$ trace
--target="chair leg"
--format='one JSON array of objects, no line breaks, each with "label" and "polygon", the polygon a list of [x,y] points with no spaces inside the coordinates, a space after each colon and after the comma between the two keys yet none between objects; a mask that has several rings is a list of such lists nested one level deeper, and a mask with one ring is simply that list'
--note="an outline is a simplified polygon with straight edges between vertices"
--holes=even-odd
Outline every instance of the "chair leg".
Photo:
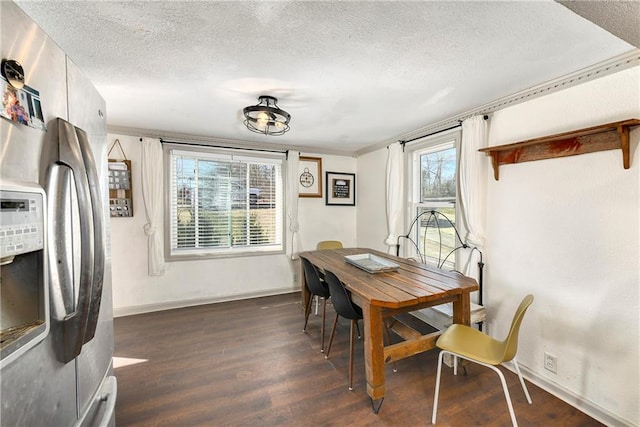
[{"label": "chair leg", "polygon": [[497,367],[490,365],[483,364],[489,367],[495,371],[498,375],[500,379],[503,389],[507,403],[513,427],[517,427],[518,426],[510,396],[504,375],[502,373]]},{"label": "chair leg", "polygon": [[325,358],[328,359],[333,340],[337,325],[339,316],[337,313],[336,315],[332,330],[326,354],[325,353]]},{"label": "chair leg", "polygon": [[323,353],[324,351],[325,331],[325,327],[326,309],[327,299],[323,297],[323,305],[322,318],[321,339],[321,347],[320,352]]},{"label": "chair leg", "polygon": [[[432,423],[435,424],[440,382],[442,359],[444,353],[452,354],[452,356],[462,358],[489,368],[495,371],[499,376],[504,393],[507,404],[513,427],[517,427],[518,426],[507,385],[504,376],[498,367],[461,356],[442,350],[439,355],[436,381],[436,385],[434,399],[434,404],[432,418]],[[524,395],[529,395],[526,391]],[[518,372],[520,368],[516,368]]]},{"label": "chair leg", "polygon": [[350,350],[349,369],[349,390],[353,390],[353,367],[354,361],[353,363],[354,343],[354,323],[357,327],[357,320],[352,319],[350,327],[350,347],[349,352]]},{"label": "chair leg", "polygon": [[454,376],[458,376],[457,375],[458,359],[456,355],[453,355],[453,366]]},{"label": "chair leg", "polygon": [[306,328],[307,326],[310,313],[311,309],[311,305],[314,295],[312,294],[310,294],[306,305],[305,316],[305,322],[303,328],[303,332],[306,332]]},{"label": "chair leg", "polygon": [[[327,301],[326,298],[323,298],[322,326],[321,333],[321,344],[320,353],[324,352],[325,332],[326,305]],[[305,321],[304,325],[303,330],[306,334],[306,329],[311,310],[311,305],[315,295],[310,295],[307,303],[307,307],[305,317]]]},{"label": "chair leg", "polygon": [[437,407],[438,403],[439,391],[440,386],[441,370],[443,359],[444,351],[440,351],[438,358],[438,363],[435,389],[434,398],[432,417],[432,424],[436,424]]},{"label": "chair leg", "polygon": [[532,404],[532,401],[525,383],[519,368],[519,366],[515,358],[512,360],[519,378],[521,384],[527,400],[529,404]]}]

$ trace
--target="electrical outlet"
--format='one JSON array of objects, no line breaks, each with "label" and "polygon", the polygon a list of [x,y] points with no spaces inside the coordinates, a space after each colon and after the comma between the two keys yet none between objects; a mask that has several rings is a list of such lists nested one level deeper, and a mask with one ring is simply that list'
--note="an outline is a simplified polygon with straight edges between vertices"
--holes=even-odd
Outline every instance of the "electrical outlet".
[{"label": "electrical outlet", "polygon": [[544,354],[544,367],[549,371],[555,373],[557,373],[557,357],[546,352]]},{"label": "electrical outlet", "polygon": [[298,275],[297,273],[293,273],[292,279],[293,277],[293,283],[296,284],[298,283]]}]

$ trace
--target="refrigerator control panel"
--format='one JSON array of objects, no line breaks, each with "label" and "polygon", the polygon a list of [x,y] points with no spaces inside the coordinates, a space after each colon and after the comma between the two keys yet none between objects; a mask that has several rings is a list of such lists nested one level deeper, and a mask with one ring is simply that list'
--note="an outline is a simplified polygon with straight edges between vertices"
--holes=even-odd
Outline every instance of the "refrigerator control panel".
[{"label": "refrigerator control panel", "polygon": [[44,205],[42,192],[10,191],[2,189],[0,193],[0,258],[17,255],[42,249],[44,248]]}]

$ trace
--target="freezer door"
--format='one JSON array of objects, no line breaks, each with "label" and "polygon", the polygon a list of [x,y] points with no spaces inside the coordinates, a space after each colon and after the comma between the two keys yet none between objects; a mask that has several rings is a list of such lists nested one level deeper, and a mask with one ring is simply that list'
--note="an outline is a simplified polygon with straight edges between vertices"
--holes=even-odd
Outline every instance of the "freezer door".
[{"label": "freezer door", "polygon": [[75,367],[73,363],[64,364],[58,361],[54,352],[55,341],[50,334],[46,339],[8,366],[2,369],[1,380],[1,420],[2,426],[27,426],[31,427],[46,426],[70,426],[77,420],[75,373]]},{"label": "freezer door", "polygon": [[[40,92],[45,122],[47,124],[59,117],[66,117],[67,111],[66,102],[65,55],[35,24],[31,22],[15,3],[7,1],[0,1],[0,58],[14,59],[20,62],[25,70],[27,78],[26,84]],[[43,146],[50,146],[55,138],[51,138],[49,133],[2,118],[0,122],[0,180],[8,180],[43,184],[43,170],[41,166],[41,153]]]},{"label": "freezer door", "polygon": [[[104,251],[104,258],[85,259],[84,267],[80,268],[81,251],[73,235],[78,235],[79,219],[74,174],[61,161],[51,165],[51,159],[59,159],[58,144],[59,129],[56,117],[64,118],[73,125],[68,130],[79,138],[88,140],[94,156],[98,179],[84,192],[101,194],[102,202],[92,202],[88,217],[93,219],[97,211],[107,216],[107,220],[97,227],[103,236],[109,236],[106,171],[106,144],[105,103],[92,85],[66,56],[14,2],[0,0],[0,57],[19,61],[24,67],[28,85],[39,91],[48,132],[0,119],[0,180],[10,179],[19,181],[38,182],[44,186],[51,171],[57,169],[58,181],[54,187],[62,193],[60,205],[73,213],[70,218],[58,220],[62,229],[71,230],[60,245],[65,251],[57,260],[62,267],[63,280],[78,282],[83,270],[104,271],[100,282],[100,275],[91,281],[93,290],[102,285],[102,292],[94,291],[101,296],[100,306],[84,302],[86,295],[82,295],[77,285],[63,291],[52,308],[53,317],[64,318],[72,314],[79,303],[84,304],[97,320],[94,325],[80,322],[73,334],[80,341],[80,355],[69,363],[60,362],[57,353],[60,343],[52,332],[40,343],[10,365],[2,368],[0,381],[2,409],[0,415],[2,425],[55,426],[71,426],[86,414],[92,414],[96,397],[102,402],[100,411],[108,410],[115,396],[101,400],[105,396],[103,379],[112,375],[113,331],[110,263],[108,239],[97,247]],[[70,339],[76,352],[78,340]],[[79,136],[76,127],[83,129],[86,133]],[[110,381],[107,388],[113,389],[116,382]],[[93,232],[89,234],[88,239],[96,239]]]},{"label": "freezer door", "polygon": [[[75,364],[62,364],[55,356],[55,341],[50,333],[45,339],[7,366],[3,366],[0,375],[0,419],[3,426],[70,426],[77,420],[76,379]],[[66,117],[67,112],[65,68],[65,54],[24,13],[16,4],[10,1],[0,1],[0,57],[18,60],[24,67],[28,85],[38,90],[40,94],[45,121],[48,125],[57,117]],[[44,184],[44,169],[41,164],[41,154],[43,147],[53,145],[57,135],[0,118],[0,179]]]}]

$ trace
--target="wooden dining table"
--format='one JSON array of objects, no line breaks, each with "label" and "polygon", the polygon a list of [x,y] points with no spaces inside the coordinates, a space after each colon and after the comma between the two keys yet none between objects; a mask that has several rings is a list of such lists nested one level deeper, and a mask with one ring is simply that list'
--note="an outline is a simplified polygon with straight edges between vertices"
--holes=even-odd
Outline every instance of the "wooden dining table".
[{"label": "wooden dining table", "polygon": [[[329,250],[317,250],[300,253],[300,258],[305,258],[318,268],[320,274],[327,270],[334,273],[350,292],[353,302],[362,308],[364,328],[364,353],[367,389],[374,413],[378,413],[385,397],[385,363],[390,363],[432,349],[441,332],[429,333],[425,335],[395,317],[400,314],[409,312],[440,304],[453,303],[453,322],[470,325],[470,293],[479,289],[476,280],[455,272],[446,271],[441,269],[367,248],[344,248]],[[345,255],[370,254],[392,262],[399,267],[393,271],[371,273],[346,262]],[[403,341],[385,346],[383,335],[385,322]],[[302,274],[303,308],[308,298],[306,280]]]}]

